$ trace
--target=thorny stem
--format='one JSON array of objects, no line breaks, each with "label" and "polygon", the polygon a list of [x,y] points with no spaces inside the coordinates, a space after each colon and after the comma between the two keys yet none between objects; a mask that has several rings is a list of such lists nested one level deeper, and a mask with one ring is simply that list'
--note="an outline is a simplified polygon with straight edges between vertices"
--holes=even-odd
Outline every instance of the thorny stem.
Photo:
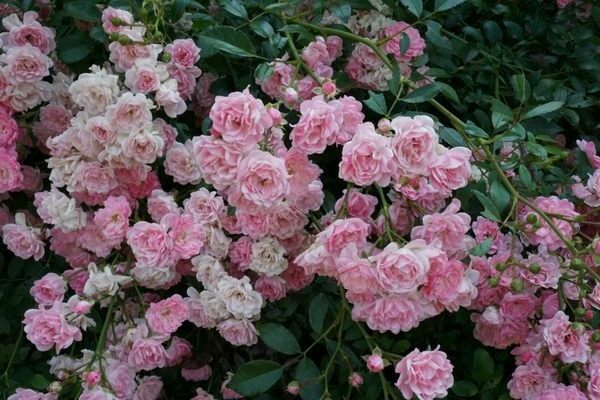
[{"label": "thorny stem", "polygon": [[297,61],[302,68],[309,74],[314,81],[322,87],[322,81],[320,77],[309,67],[308,67],[299,54],[294,42],[289,32],[285,32],[286,36],[290,50],[293,56]]}]

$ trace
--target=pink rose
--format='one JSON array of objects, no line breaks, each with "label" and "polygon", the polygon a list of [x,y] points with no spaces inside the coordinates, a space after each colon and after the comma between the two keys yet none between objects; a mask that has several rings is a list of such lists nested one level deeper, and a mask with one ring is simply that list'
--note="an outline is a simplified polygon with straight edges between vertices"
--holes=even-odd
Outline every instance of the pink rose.
[{"label": "pink rose", "polygon": [[139,93],[148,94],[158,90],[162,81],[167,80],[168,74],[164,65],[164,64],[155,65],[155,62],[150,60],[141,60],[134,65],[134,67],[126,71],[125,76],[125,85],[135,93]]},{"label": "pink rose", "polygon": [[212,375],[212,371],[211,366],[207,364],[199,368],[181,368],[181,374],[184,379],[188,381],[194,381],[198,382],[206,380]]},{"label": "pink rose", "polygon": [[166,350],[166,366],[174,366],[178,365],[186,359],[192,355],[192,347],[191,343],[184,339],[174,335],[169,346]]},{"label": "pink rose", "polygon": [[41,230],[37,228],[33,228],[26,225],[25,215],[21,213],[17,213],[15,216],[15,224],[10,223],[2,226],[2,238],[4,243],[10,251],[14,253],[18,257],[25,259],[33,258],[37,261],[41,259],[44,255],[44,244],[41,238]]},{"label": "pink rose", "polygon": [[166,174],[172,176],[175,182],[182,184],[198,183],[201,178],[200,170],[193,154],[192,143],[189,139],[185,144],[178,142],[176,142],[167,150],[164,164]]},{"label": "pink rose", "polygon": [[37,20],[39,15],[34,11],[26,11],[23,15],[22,23],[19,19],[18,14],[12,14],[3,19],[2,23],[8,32],[0,33],[0,45],[6,49],[16,47],[23,47],[28,44],[39,49],[43,54],[48,54],[56,48],[55,37],[54,32],[50,28],[42,26]]},{"label": "pink rose", "polygon": [[155,101],[165,112],[169,117],[173,118],[184,113],[187,109],[186,103],[178,90],[179,85],[175,79],[169,79],[162,83],[157,90],[155,96]]},{"label": "pink rose", "polygon": [[169,63],[179,68],[187,69],[192,67],[200,60],[200,48],[198,48],[192,39],[177,39],[165,47],[165,52],[171,56]]},{"label": "pink rose", "polygon": [[440,351],[439,346],[435,349],[430,351],[421,351],[416,349],[402,358],[402,359],[396,366],[395,370],[399,375],[396,385],[402,393],[404,397],[409,398],[416,396],[421,400],[431,400],[435,398],[443,398],[447,396],[449,388],[453,386],[454,380],[452,375],[453,367],[444,352]]},{"label": "pink rose", "polygon": [[367,293],[374,293],[380,291],[380,286],[377,277],[377,272],[370,261],[359,257],[354,244],[351,244],[347,249],[343,251],[339,259],[337,269],[337,275],[338,279],[342,285],[348,292],[360,294]]},{"label": "pink rose", "polygon": [[94,215],[94,222],[98,227],[105,238],[115,245],[119,243],[125,238],[129,225],[129,218],[132,212],[129,201],[123,196],[113,197],[115,196],[110,196],[103,202],[104,208],[98,210]]},{"label": "pink rose", "polygon": [[285,297],[287,289],[285,280],[279,276],[273,276],[271,277],[264,275],[260,276],[254,284],[254,288],[261,294],[263,298],[273,302],[281,299]]},{"label": "pink rose", "polygon": [[159,399],[161,395],[163,390],[163,383],[159,376],[146,376],[139,379],[137,387],[133,396],[132,400],[154,400]]},{"label": "pink rose", "polygon": [[271,127],[273,122],[262,101],[253,97],[247,88],[242,92],[234,92],[225,97],[221,96],[217,96],[214,104],[211,109],[209,116],[213,123],[211,132],[214,136],[222,138],[225,142],[237,144],[247,148],[255,146],[262,138],[267,129]]},{"label": "pink rose", "polygon": [[366,322],[370,329],[383,333],[387,331],[397,334],[401,331],[406,332],[416,327],[422,319],[424,312],[423,308],[417,299],[409,295],[404,294],[400,295],[390,295],[379,299],[365,309],[366,317]]},{"label": "pink rose", "polygon": [[366,186],[376,183],[382,186],[386,186],[390,183],[391,176],[395,168],[392,163],[393,155],[390,139],[380,135],[376,132],[372,123],[365,123],[360,125],[354,137],[342,147],[342,159],[339,165],[339,177],[345,181],[354,183],[360,186]]},{"label": "pink rose", "polygon": [[284,62],[276,61],[268,64],[273,67],[273,72],[266,79],[262,80],[256,79],[256,83],[260,85],[263,92],[268,95],[276,99],[281,99],[283,96],[285,88],[291,84],[294,76],[294,67]]},{"label": "pink rose", "polygon": [[385,362],[381,356],[382,355],[376,354],[371,354],[367,359],[366,361],[367,367],[371,372],[377,373],[381,371],[385,368]]},{"label": "pink rose", "polygon": [[9,112],[4,112],[2,108],[0,108],[0,147],[4,147],[7,148],[12,147],[15,143],[19,134],[19,128],[16,121]]},{"label": "pink rose", "polygon": [[437,158],[429,167],[430,181],[433,187],[445,194],[449,195],[452,191],[466,186],[471,173],[471,167],[469,161],[471,157],[471,151],[462,147],[456,147],[447,150],[440,154]]},{"label": "pink rose", "polygon": [[130,135],[131,131],[136,131],[152,122],[152,115],[150,110],[152,103],[144,94],[140,93],[134,94],[130,92],[125,92],[118,98],[117,103],[108,107],[106,113],[106,118],[115,126],[117,132]]},{"label": "pink rose", "polygon": [[333,255],[339,255],[346,246],[353,244],[360,250],[366,245],[369,231],[369,225],[360,219],[356,218],[348,218],[335,221],[327,227],[327,228],[317,235],[317,241],[324,244],[326,250]]},{"label": "pink rose", "polygon": [[117,363],[111,363],[107,366],[105,375],[112,390],[118,398],[132,398],[134,394],[134,390],[136,389],[135,380],[135,373],[126,362],[119,362]]},{"label": "pink rose", "polygon": [[235,190],[230,199],[232,203],[239,207],[245,204],[251,206],[255,206],[259,208],[266,209],[273,207],[283,200],[289,192],[288,174],[283,160],[261,150],[252,150],[240,163],[238,169]]},{"label": "pink rose", "polygon": [[173,295],[173,296],[155,303],[151,303],[146,313],[146,318],[149,327],[154,332],[162,334],[169,335],[177,330],[189,317],[189,309],[180,295]]},{"label": "pink rose", "polygon": [[192,192],[188,198],[184,202],[184,207],[187,213],[191,214],[197,222],[205,224],[217,224],[221,218],[225,213],[225,207],[223,199],[215,192],[210,192],[205,188],[200,188],[196,191]]},{"label": "pink rose", "polygon": [[[403,62],[410,62],[414,58],[422,55],[426,46],[424,39],[420,35],[419,31],[408,24],[406,22],[400,21],[387,26],[383,29],[382,34],[385,38],[392,38],[386,42],[384,46],[385,51],[393,55],[396,60]],[[409,48],[404,52],[402,52],[400,43],[404,35],[407,35],[409,39]]]},{"label": "pink rose", "polygon": [[[562,240],[546,222],[535,212],[527,207],[523,206],[519,212],[519,220],[524,225],[523,232],[529,242],[533,245],[545,244],[549,250],[553,251],[565,246]],[[556,214],[569,219],[574,219],[580,214],[575,211],[575,205],[566,199],[560,199],[555,196],[546,197],[538,196],[533,200],[533,204],[547,214]],[[553,223],[567,240],[571,240],[574,233],[578,229],[578,224],[563,220],[565,219],[552,218]],[[527,222],[528,215],[535,215],[540,225],[537,229]]]},{"label": "pink rose", "polygon": [[134,341],[131,349],[127,358],[129,366],[138,370],[144,370],[149,371],[156,368],[163,368],[166,364],[166,351],[160,342],[152,338],[139,338]]},{"label": "pink rose", "polygon": [[307,154],[323,153],[326,147],[335,143],[337,137],[340,130],[336,113],[336,107],[324,101],[323,96],[317,96],[310,100],[304,101],[300,106],[300,111],[301,115],[298,123],[294,126],[290,135],[293,147]]},{"label": "pink rose", "polygon": [[435,149],[438,144],[438,137],[434,129],[434,121],[428,116],[417,116],[413,117],[396,117],[390,122],[395,134],[392,140],[392,147],[397,164],[399,168],[398,174],[411,176],[418,175],[427,175],[429,166],[435,162],[436,156]]},{"label": "pink rose", "polygon": [[18,189],[22,186],[23,178],[21,170],[21,166],[18,161],[16,151],[2,147],[0,147],[0,193],[10,192]]},{"label": "pink rose", "polygon": [[391,293],[410,293],[415,291],[419,286],[425,282],[429,268],[429,263],[426,258],[420,257],[408,248],[405,247],[401,248],[394,242],[389,244],[378,254],[369,258],[375,265],[377,279],[382,288]]},{"label": "pink rose", "polygon": [[30,309],[25,312],[23,323],[25,324],[24,330],[29,341],[34,344],[38,351],[48,351],[55,346],[57,352],[70,346],[75,341],[80,341],[82,337],[81,331],[76,327],[70,324],[67,320],[61,303],[55,302],[51,308],[46,309],[41,304],[38,309]]},{"label": "pink rose", "polygon": [[52,60],[37,48],[27,44],[7,49],[6,54],[0,55],[0,62],[6,63],[7,72],[15,83],[34,83],[42,80],[44,77],[49,75],[49,69],[53,64]]},{"label": "pink rose", "polygon": [[228,319],[218,324],[217,328],[221,336],[230,343],[235,346],[249,346],[257,343],[257,333],[255,328],[251,321],[245,318],[243,319]]},{"label": "pink rose", "polygon": [[362,111],[362,104],[352,96],[344,96],[339,99],[331,101],[329,104],[334,106],[336,109],[336,117],[339,129],[335,142],[338,144],[344,144],[352,138],[356,132],[358,128],[363,122],[365,117]]},{"label": "pink rose", "polygon": [[111,7],[108,7],[103,10],[102,15],[102,25],[105,32],[110,33],[117,33],[122,31],[125,27],[134,23],[133,15],[128,11]]},{"label": "pink rose", "polygon": [[368,221],[370,217],[374,212],[378,201],[376,197],[371,195],[361,193],[361,192],[355,189],[350,189],[350,192],[346,196],[346,190],[344,190],[342,197],[339,198],[335,204],[334,211],[339,212],[344,206],[349,216],[359,218],[365,221]]},{"label": "pink rose", "polygon": [[150,196],[147,200],[147,204],[148,212],[152,218],[155,222],[159,222],[163,216],[170,213],[177,214],[180,212],[177,204],[172,194],[167,193],[159,189],[155,189],[157,190],[153,190]]},{"label": "pink rose", "polygon": [[557,386],[553,388],[547,389],[540,393],[536,399],[537,400],[586,400],[589,398],[583,393],[574,385],[566,386],[562,384],[558,384]]},{"label": "pink rose", "polygon": [[34,390],[28,389],[18,388],[13,395],[9,396],[7,400],[58,400],[58,395],[50,393],[46,394],[38,392],[32,391]]},{"label": "pink rose", "polygon": [[131,248],[137,261],[143,265],[155,267],[162,267],[174,264],[173,249],[174,246],[172,238],[167,234],[166,228],[159,224],[141,221],[132,226],[127,234],[127,241]]},{"label": "pink rose", "polygon": [[77,166],[71,178],[69,185],[70,191],[81,192],[87,192],[95,194],[105,194],[116,188],[118,186],[113,169],[96,161],[88,162],[82,161]]},{"label": "pink rose", "polygon": [[202,225],[195,222],[193,216],[188,214],[166,214],[161,220],[161,225],[165,226],[169,231],[169,235],[172,239],[174,255],[181,259],[187,259],[200,253],[204,246],[203,240],[205,239],[205,234]]},{"label": "pink rose", "polygon": [[555,356],[559,356],[562,361],[566,363],[572,363],[577,362],[586,363],[591,351],[588,342],[589,333],[582,333],[573,329],[568,317],[563,311],[558,311],[552,318],[540,320],[543,337],[547,345],[550,353]]},{"label": "pink rose", "polygon": [[246,151],[241,145],[229,143],[211,136],[195,136],[192,140],[193,152],[200,169],[201,173],[205,180],[219,190],[224,190],[236,182],[238,166]]},{"label": "pink rose", "polygon": [[138,60],[146,59],[145,60],[155,61],[163,47],[155,44],[144,45],[138,44],[121,45],[119,42],[111,42],[108,47],[110,52],[109,59],[115,65],[115,69],[119,72],[125,72],[133,67]]},{"label": "pink rose", "polygon": [[550,370],[542,368],[534,362],[530,362],[526,364],[518,366],[512,374],[512,379],[509,381],[507,386],[510,391],[511,397],[517,399],[529,399],[534,397],[543,391],[555,385]]},{"label": "pink rose", "polygon": [[67,288],[66,281],[60,276],[54,273],[48,273],[41,278],[35,281],[30,291],[31,294],[39,305],[51,306],[56,302],[62,302]]}]

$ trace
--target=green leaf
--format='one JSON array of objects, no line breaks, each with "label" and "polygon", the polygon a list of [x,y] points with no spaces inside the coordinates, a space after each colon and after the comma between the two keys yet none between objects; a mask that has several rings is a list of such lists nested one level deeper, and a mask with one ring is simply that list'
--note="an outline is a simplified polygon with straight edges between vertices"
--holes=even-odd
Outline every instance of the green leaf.
[{"label": "green leaf", "polygon": [[525,186],[530,189],[532,189],[534,185],[533,184],[531,175],[529,171],[525,165],[521,164],[519,167],[518,172],[521,183]]},{"label": "green leaf", "polygon": [[24,266],[24,260],[20,258],[15,256],[9,262],[7,267],[8,271],[7,273],[9,278],[13,279],[14,278],[18,276],[23,270]]},{"label": "green leaf", "polygon": [[553,101],[535,107],[524,114],[522,118],[523,120],[547,114],[555,111],[561,108],[565,103],[561,101]]},{"label": "green leaf", "polygon": [[300,397],[304,400],[309,400],[320,399],[324,390],[321,380],[321,372],[315,363],[310,358],[303,358],[299,363],[296,369],[295,378],[299,383],[300,387]]},{"label": "green leaf", "polygon": [[243,396],[255,396],[266,391],[270,388],[281,378],[283,371],[283,367],[277,362],[266,360],[255,360],[242,365],[236,372],[228,386]]},{"label": "green leaf", "polygon": [[396,62],[392,71],[392,77],[388,82],[388,86],[391,93],[397,96],[399,92],[401,87],[400,83],[401,81],[401,74],[400,69],[398,64]]},{"label": "green leaf", "polygon": [[500,213],[505,210],[509,203],[511,198],[510,192],[506,188],[503,183],[497,180],[492,182],[490,189],[490,195],[495,205]]},{"label": "green leaf", "polygon": [[262,340],[266,345],[275,350],[284,354],[292,355],[301,351],[300,347],[295,337],[288,329],[281,325],[273,323],[266,323],[258,327],[259,335]]},{"label": "green leaf", "polygon": [[466,0],[436,0],[435,3],[435,11],[438,12],[447,10],[455,7],[463,3]]},{"label": "green leaf", "polygon": [[67,64],[71,64],[83,60],[93,52],[94,48],[93,42],[82,32],[75,32],[75,33],[59,41],[59,46],[57,52],[60,59]]},{"label": "green leaf", "polygon": [[318,333],[321,332],[325,318],[327,314],[328,308],[328,303],[326,295],[320,292],[311,302],[309,308],[309,322],[313,330]]},{"label": "green leaf", "polygon": [[526,147],[529,152],[542,159],[546,159],[548,155],[548,153],[545,147],[544,146],[537,143],[530,142],[526,142]]},{"label": "green leaf", "polygon": [[490,249],[493,242],[491,238],[489,238],[475,246],[470,250],[470,254],[480,257],[484,256],[489,250]]},{"label": "green leaf", "polygon": [[497,43],[502,40],[502,32],[499,26],[496,22],[488,20],[484,22],[483,26],[483,30],[485,35],[487,39],[492,45]]},{"label": "green leaf", "polygon": [[88,0],[81,0],[77,1],[66,2],[64,6],[64,11],[65,15],[81,20],[91,22],[97,22],[101,21],[102,14],[93,2]]},{"label": "green leaf", "polygon": [[488,218],[493,220],[500,223],[500,215],[496,207],[493,202],[489,199],[482,193],[476,190],[473,190],[473,193],[484,207],[485,211],[481,214]]},{"label": "green leaf", "polygon": [[272,26],[267,21],[260,19],[262,20],[256,20],[251,23],[250,22],[250,26],[255,33],[264,38],[268,38],[274,35],[274,30]]},{"label": "green leaf", "polygon": [[434,98],[437,94],[444,89],[437,83],[433,83],[416,89],[407,96],[400,100],[404,102],[409,103],[420,103],[425,102]]},{"label": "green leaf", "polygon": [[171,6],[170,13],[170,20],[174,22],[175,22],[179,21],[182,17],[188,4],[190,3],[190,0],[174,0]]},{"label": "green leaf", "polygon": [[422,13],[423,9],[423,5],[422,0],[400,0],[400,1],[408,10],[410,12],[417,17],[419,17]]},{"label": "green leaf", "polygon": [[443,141],[447,143],[453,147],[467,147],[467,146],[463,139],[457,131],[451,128],[442,126],[438,130],[439,134]]},{"label": "green leaf", "polygon": [[454,394],[461,397],[470,397],[474,396],[478,393],[478,389],[476,385],[472,382],[463,380],[464,381],[457,381],[451,389]]},{"label": "green leaf", "polygon": [[370,94],[370,98],[364,101],[365,105],[373,111],[381,115],[386,115],[388,110],[384,95],[380,93],[376,93],[368,90],[369,96]]},{"label": "green leaf", "polygon": [[400,40],[399,47],[400,53],[403,54],[407,52],[409,50],[410,46],[410,39],[409,35],[405,34],[403,34]]},{"label": "green leaf", "polygon": [[39,374],[35,374],[31,379],[30,384],[35,388],[39,390],[45,390],[49,383],[45,376]]},{"label": "green leaf", "polygon": [[489,136],[487,132],[486,132],[470,121],[468,121],[465,127],[465,131],[468,135],[476,137],[485,138],[489,138]]},{"label": "green leaf", "polygon": [[229,13],[233,15],[241,18],[246,19],[248,18],[248,14],[246,8],[237,0],[230,0],[224,2],[224,9]]},{"label": "green leaf", "polygon": [[198,36],[198,45],[202,48],[203,52],[205,48],[213,48],[241,57],[258,57],[254,48],[249,38],[244,33],[229,26],[223,26],[209,29]]},{"label": "green leaf", "polygon": [[492,358],[489,353],[485,350],[481,348],[477,348],[474,353],[473,362],[473,367],[471,373],[473,379],[481,385],[492,379],[494,372],[494,362]]},{"label": "green leaf", "polygon": [[510,80],[511,86],[514,92],[516,97],[520,103],[524,103],[529,97],[531,93],[531,88],[523,73],[519,74],[513,75]]}]

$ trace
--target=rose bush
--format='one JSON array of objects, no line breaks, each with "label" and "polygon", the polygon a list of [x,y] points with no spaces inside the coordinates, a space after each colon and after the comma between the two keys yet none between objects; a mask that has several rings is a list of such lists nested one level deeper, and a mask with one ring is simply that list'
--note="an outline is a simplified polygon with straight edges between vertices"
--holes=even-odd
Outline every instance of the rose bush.
[{"label": "rose bush", "polygon": [[600,88],[600,7],[587,1],[484,2],[478,0],[305,2],[153,0],[127,1],[37,0],[0,4],[0,235],[2,239],[0,294],[0,390],[7,399],[236,399],[240,398],[365,399],[600,399],[600,157],[597,153],[599,126],[595,116]]}]

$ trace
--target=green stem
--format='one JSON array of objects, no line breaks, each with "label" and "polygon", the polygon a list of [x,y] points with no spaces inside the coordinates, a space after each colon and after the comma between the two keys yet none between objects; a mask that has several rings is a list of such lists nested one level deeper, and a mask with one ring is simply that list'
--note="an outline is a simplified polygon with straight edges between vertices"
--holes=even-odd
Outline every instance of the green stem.
[{"label": "green stem", "polygon": [[310,75],[315,82],[322,86],[322,80],[311,68],[306,65],[301,57],[289,32],[286,32],[285,34],[288,41],[288,46],[293,56],[297,61],[302,68]]},{"label": "green stem", "polygon": [[12,352],[7,365],[4,372],[2,376],[5,380],[7,386],[10,385],[8,374],[9,372],[17,352],[22,340],[23,336],[23,328],[21,327],[20,331],[19,329],[19,334],[16,341]]}]

